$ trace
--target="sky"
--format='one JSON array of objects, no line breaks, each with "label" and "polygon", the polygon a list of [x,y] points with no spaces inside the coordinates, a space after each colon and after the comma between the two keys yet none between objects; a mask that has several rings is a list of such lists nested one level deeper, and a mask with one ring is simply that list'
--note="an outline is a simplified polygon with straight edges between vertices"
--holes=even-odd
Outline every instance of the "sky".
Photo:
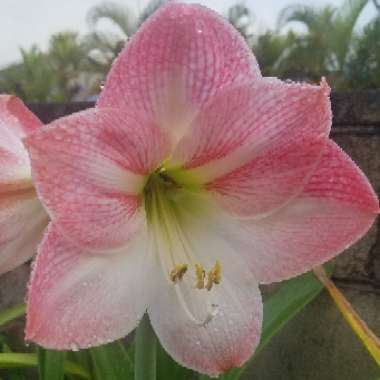
[{"label": "sky", "polygon": [[[89,31],[86,21],[86,14],[91,7],[102,2],[101,0],[0,0],[0,68],[20,59],[19,47],[30,48],[34,43],[43,48],[46,47],[50,35],[56,32],[67,30],[77,31],[84,33]],[[245,0],[246,5],[251,8],[255,16],[255,22],[261,30],[268,27],[274,27],[279,10],[290,3],[300,3],[318,6],[322,6],[328,3],[339,6],[343,0]],[[237,2],[237,0],[193,0],[192,2],[201,3],[224,14],[229,7]],[[142,9],[147,1],[131,0],[112,0],[118,3],[125,4],[137,11]],[[363,23],[375,15],[375,9],[371,3],[365,10],[361,18]]]}]

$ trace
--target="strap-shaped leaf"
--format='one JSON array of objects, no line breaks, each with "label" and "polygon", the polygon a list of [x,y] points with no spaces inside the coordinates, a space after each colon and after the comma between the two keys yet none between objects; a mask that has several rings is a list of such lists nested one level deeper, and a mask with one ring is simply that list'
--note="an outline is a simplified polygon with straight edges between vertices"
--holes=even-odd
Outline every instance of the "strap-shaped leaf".
[{"label": "strap-shaped leaf", "polygon": [[41,346],[37,350],[38,359],[39,377],[40,380],[64,380],[64,365],[66,353],[62,351],[45,350]]},{"label": "strap-shaped leaf", "polygon": [[[31,353],[0,353],[0,368],[17,368],[38,367],[38,359],[37,354]],[[87,380],[91,380],[90,374],[77,364],[69,361],[65,361],[64,366],[64,370],[66,374],[74,375],[81,379]]]},{"label": "strap-shaped leaf", "polygon": [[315,274],[324,285],[329,293],[335,304],[340,311],[347,322],[369,352],[378,365],[380,366],[380,339],[372,332],[368,326],[360,317],[349,302],[329,278],[322,267],[320,267],[313,270]]},{"label": "strap-shaped leaf", "polygon": [[92,358],[93,367],[96,380],[110,380],[129,379],[133,379],[134,373],[133,362],[129,356],[125,348],[121,342],[117,341],[109,344],[90,349],[90,354]]},{"label": "strap-shaped leaf", "polygon": [[18,304],[0,312],[0,326],[2,326],[9,322],[10,322],[15,319],[24,315],[25,314],[26,306],[25,304]]}]

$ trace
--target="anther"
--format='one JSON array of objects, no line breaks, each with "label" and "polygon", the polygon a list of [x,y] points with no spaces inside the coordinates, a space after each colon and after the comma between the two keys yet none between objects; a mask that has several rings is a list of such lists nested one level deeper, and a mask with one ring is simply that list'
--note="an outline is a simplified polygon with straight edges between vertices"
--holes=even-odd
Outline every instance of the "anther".
[{"label": "anther", "polygon": [[205,281],[206,273],[203,266],[199,264],[195,264],[195,269],[197,281],[196,282],[196,288],[199,289],[203,289],[205,286]]},{"label": "anther", "polygon": [[172,282],[175,283],[181,280],[183,280],[182,279],[188,268],[188,265],[186,264],[178,264],[172,269],[169,275]]},{"label": "anther", "polygon": [[217,260],[212,270],[209,271],[207,277],[207,281],[206,288],[209,292],[212,288],[214,283],[215,284],[220,284],[221,280],[221,265],[219,261],[220,260]]}]

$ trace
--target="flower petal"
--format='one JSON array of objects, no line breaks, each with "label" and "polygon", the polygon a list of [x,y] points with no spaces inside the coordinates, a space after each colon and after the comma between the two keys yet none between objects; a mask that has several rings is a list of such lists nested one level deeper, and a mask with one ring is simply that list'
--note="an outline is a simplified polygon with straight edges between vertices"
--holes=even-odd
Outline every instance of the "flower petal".
[{"label": "flower petal", "polygon": [[149,284],[150,275],[145,246],[146,240],[141,234],[129,244],[124,250],[112,255],[96,255],[86,252],[74,245],[62,236],[54,225],[50,225],[47,233],[40,247],[31,278],[28,295],[26,338],[47,348],[75,350],[103,344],[125,336],[135,328],[146,309]]},{"label": "flower petal", "polygon": [[263,283],[283,280],[307,271],[329,260],[355,242],[364,235],[372,224],[379,210],[378,200],[366,177],[344,152],[334,142],[329,141],[323,156],[310,180],[301,194],[288,205],[269,216],[260,220],[243,221],[251,241],[251,250],[245,249],[241,250],[257,279]]},{"label": "flower petal", "polygon": [[171,166],[184,177],[200,183],[207,183],[207,189],[213,191],[217,197],[229,210],[241,215],[253,215],[269,212],[285,203],[300,191],[315,167],[325,145],[331,124],[331,110],[329,98],[329,88],[325,82],[318,86],[282,82],[278,80],[264,80],[254,85],[240,86],[226,90],[203,110],[194,121],[187,135],[180,141],[171,161]]},{"label": "flower petal", "polygon": [[42,124],[25,106],[16,96],[0,95],[0,169],[0,194],[7,190],[11,190],[15,187],[31,187],[30,176],[29,158],[21,140],[23,137],[32,132],[42,125]]},{"label": "flower petal", "polygon": [[117,247],[124,244],[141,224],[140,206],[141,202],[141,192],[146,180],[146,176],[167,154],[168,145],[164,135],[160,130],[135,114],[107,109],[91,109],[58,120],[27,138],[25,142],[30,154],[35,184],[39,195],[50,215],[64,234],[90,249],[100,250]]},{"label": "flower petal", "polygon": [[48,218],[36,196],[32,182],[29,158],[21,139],[41,126],[41,122],[31,113],[19,99],[13,96],[0,95],[0,274],[12,269],[31,258],[36,251],[38,243],[47,224]]},{"label": "flower petal", "polygon": [[98,102],[98,106],[103,107],[136,108],[166,128],[172,128],[176,134],[180,134],[181,130],[197,110],[221,88],[232,83],[255,80],[261,77],[256,60],[241,36],[227,21],[212,11],[200,5],[190,5],[169,1],[145,22],[114,63]]},{"label": "flower petal", "polygon": [[[196,288],[196,278],[193,265],[191,264],[181,280],[174,284],[168,280],[167,273],[156,273],[156,283],[148,310],[152,325],[162,345],[177,362],[194,370],[214,376],[231,368],[240,366],[251,356],[259,341],[261,327],[262,311],[261,297],[256,281],[237,254],[225,240],[209,227],[208,220],[199,218],[190,211],[177,209],[178,229],[182,230],[177,239],[177,244],[172,246],[175,257],[189,257],[198,258],[195,262],[203,265],[206,271],[212,268],[218,259],[221,265],[221,281],[209,290]],[[160,249],[165,249],[165,245],[157,242],[156,258],[160,256]],[[175,231],[169,240],[174,244]],[[190,203],[194,206],[194,201],[185,205],[186,209]],[[198,210],[201,214],[205,210]]]},{"label": "flower petal", "polygon": [[42,238],[42,234],[48,222],[48,217],[39,201],[37,200],[33,191],[16,196],[0,199],[0,274],[4,273],[15,268],[29,259],[36,253],[38,244]]},{"label": "flower petal", "polygon": [[24,136],[34,131],[42,125],[41,121],[28,109],[20,99],[15,96],[9,95],[0,95],[0,108],[1,128],[7,128],[13,132],[15,136],[17,136],[19,140]]}]

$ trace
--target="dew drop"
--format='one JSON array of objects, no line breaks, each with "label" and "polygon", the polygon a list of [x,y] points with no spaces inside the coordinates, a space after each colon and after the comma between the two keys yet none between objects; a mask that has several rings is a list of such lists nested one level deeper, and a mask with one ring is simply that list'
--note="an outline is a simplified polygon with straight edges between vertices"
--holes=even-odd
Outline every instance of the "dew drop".
[{"label": "dew drop", "polygon": [[70,346],[70,350],[75,352],[80,350],[79,349],[79,348],[77,344],[75,343],[71,343]]},{"label": "dew drop", "polygon": [[103,81],[99,84],[101,85],[99,86],[102,91],[105,86],[105,81]]}]

